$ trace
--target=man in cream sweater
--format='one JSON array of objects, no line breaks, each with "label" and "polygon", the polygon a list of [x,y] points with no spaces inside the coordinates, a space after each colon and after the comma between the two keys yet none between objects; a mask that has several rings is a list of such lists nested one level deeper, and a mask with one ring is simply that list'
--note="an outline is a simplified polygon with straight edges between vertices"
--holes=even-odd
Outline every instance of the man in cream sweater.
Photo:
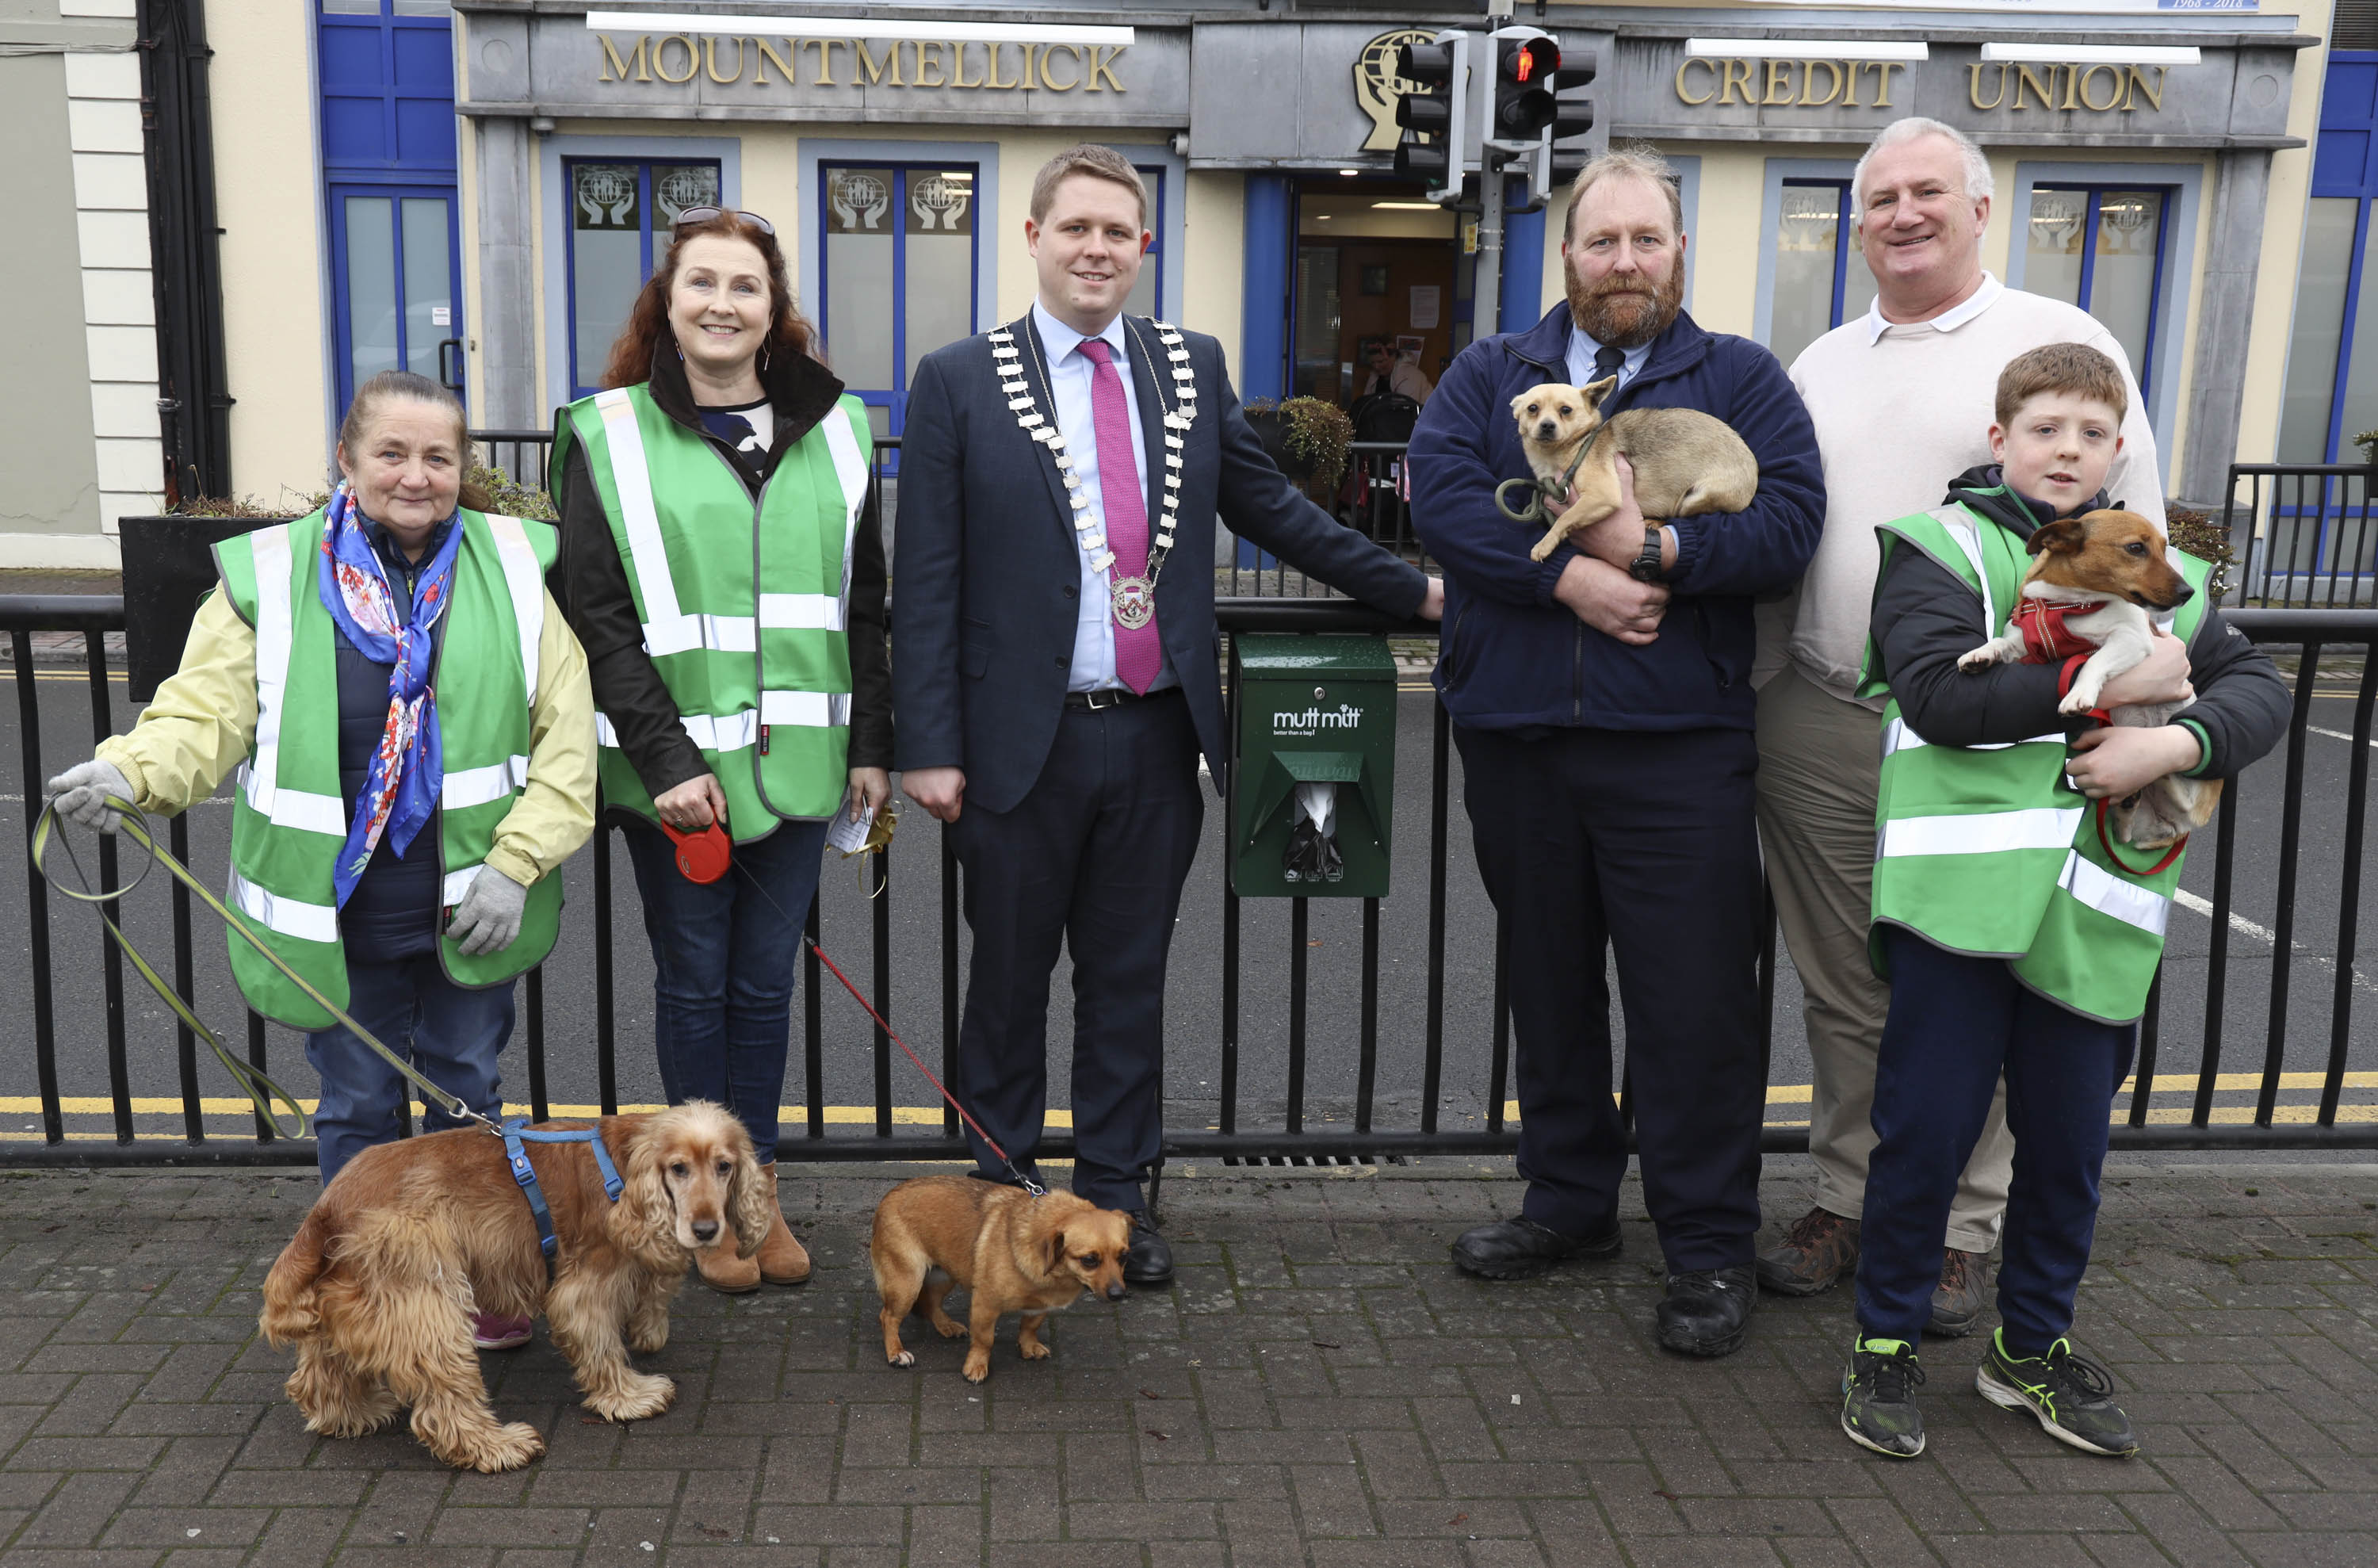
[{"label": "man in cream sweater", "polygon": [[[1761,609],[1758,809],[1762,848],[1784,934],[1806,995],[1805,1018],[1815,1073],[1809,1143],[1820,1172],[1816,1202],[1758,1262],[1761,1285],[1789,1295],[1812,1295],[1854,1273],[1868,1158],[1877,1141],[1868,1118],[1889,989],[1868,967],[1868,938],[1880,753],[1877,708],[1854,699],[1879,561],[1875,525],[1940,505],[1952,478],[1988,461],[1993,392],[2001,368],[2016,355],[2051,343],[2078,342],[2101,350],[2121,368],[2130,405],[2108,491],[2119,502],[2160,523],[2164,517],[2155,440],[2125,353],[2103,325],[2072,305],[2007,288],[1982,269],[1979,246],[1990,214],[1994,184],[1986,157],[1965,135],[1937,121],[1908,117],[1885,127],[1858,163],[1852,187],[1860,246],[1879,288],[1872,309],[1812,343],[1789,370],[1815,424],[1828,495],[1823,537],[1796,597]],[[1987,1297],[1987,1260],[2003,1217],[2012,1154],[2000,1097],[1959,1185],[1931,1328],[1948,1335],[1970,1332]]]}]

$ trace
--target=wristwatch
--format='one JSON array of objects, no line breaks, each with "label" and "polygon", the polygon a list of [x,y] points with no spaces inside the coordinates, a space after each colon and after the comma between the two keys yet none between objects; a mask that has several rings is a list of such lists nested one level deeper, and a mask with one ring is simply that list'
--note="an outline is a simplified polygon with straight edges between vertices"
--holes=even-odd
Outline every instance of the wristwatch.
[{"label": "wristwatch", "polygon": [[1627,566],[1629,576],[1639,582],[1657,583],[1665,579],[1663,566],[1663,529],[1656,525],[1646,525],[1643,549]]}]

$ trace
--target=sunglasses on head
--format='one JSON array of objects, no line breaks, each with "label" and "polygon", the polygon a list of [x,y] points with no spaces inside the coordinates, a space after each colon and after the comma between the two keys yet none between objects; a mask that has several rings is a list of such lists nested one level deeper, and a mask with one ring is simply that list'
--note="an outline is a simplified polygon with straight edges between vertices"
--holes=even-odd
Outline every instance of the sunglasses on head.
[{"label": "sunglasses on head", "polygon": [[[729,210],[707,205],[681,209],[673,224],[673,233],[711,221],[728,213]],[[731,215],[771,237],[775,236],[775,231],[772,223],[759,214],[742,211],[733,211]]]}]

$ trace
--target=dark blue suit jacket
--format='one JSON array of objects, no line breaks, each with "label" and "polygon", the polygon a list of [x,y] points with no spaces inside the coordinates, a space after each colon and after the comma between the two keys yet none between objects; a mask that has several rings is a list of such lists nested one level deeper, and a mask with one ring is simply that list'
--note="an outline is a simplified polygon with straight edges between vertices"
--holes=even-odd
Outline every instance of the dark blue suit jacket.
[{"label": "dark blue suit jacket", "polygon": [[[921,362],[911,387],[902,443],[895,542],[892,641],[897,767],[960,766],[967,774],[966,802],[1001,813],[1015,808],[1039,778],[1059,726],[1075,637],[1081,571],[1067,495],[1048,448],[1026,436],[1000,387],[986,335],[942,347]],[[1167,656],[1181,682],[1218,790],[1228,758],[1214,608],[1214,530],[1218,511],[1236,532],[1323,581],[1396,616],[1411,616],[1427,592],[1423,574],[1321,511],[1281,476],[1243,416],[1216,339],[1183,332],[1198,393],[1196,418],[1185,439],[1183,484],[1173,548],[1157,585],[1157,621]],[[1145,442],[1142,476],[1165,471],[1155,358],[1164,351],[1146,318],[1128,318],[1127,339]],[[1011,329],[1026,354],[1041,351],[1028,316]]]}]

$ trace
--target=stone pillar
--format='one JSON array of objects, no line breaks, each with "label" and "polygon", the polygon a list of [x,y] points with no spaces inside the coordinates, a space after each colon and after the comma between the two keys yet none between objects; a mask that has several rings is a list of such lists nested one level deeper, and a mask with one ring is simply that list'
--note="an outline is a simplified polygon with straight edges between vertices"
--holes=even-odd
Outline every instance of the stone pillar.
[{"label": "stone pillar", "polygon": [[2228,467],[2234,459],[2241,415],[2258,270],[2266,219],[2271,154],[2266,149],[2223,151],[2217,158],[2210,217],[2210,237],[2193,356],[2194,377],[2188,396],[2187,445],[2176,468],[2171,493],[2184,504],[2218,513],[2227,491]]},{"label": "stone pillar", "polygon": [[536,363],[534,316],[533,163],[535,143],[524,118],[486,116],[475,120],[478,247],[475,277],[479,292],[478,368],[481,373],[481,405],[473,410],[473,424],[480,428],[544,428],[550,416]]}]

